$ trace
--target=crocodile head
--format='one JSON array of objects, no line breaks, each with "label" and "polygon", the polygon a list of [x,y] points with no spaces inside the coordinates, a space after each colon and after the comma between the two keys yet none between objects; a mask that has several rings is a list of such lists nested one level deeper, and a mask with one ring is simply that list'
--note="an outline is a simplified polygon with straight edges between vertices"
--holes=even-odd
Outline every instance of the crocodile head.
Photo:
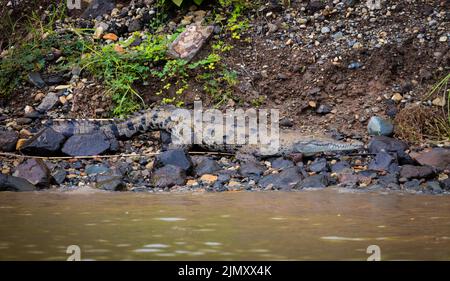
[{"label": "crocodile head", "polygon": [[363,147],[363,143],[355,141],[347,143],[348,142],[343,142],[331,139],[313,139],[309,140],[304,140],[296,142],[293,147],[293,152],[301,153],[306,156],[311,156],[318,153],[328,152],[345,151],[350,151],[360,149]]}]

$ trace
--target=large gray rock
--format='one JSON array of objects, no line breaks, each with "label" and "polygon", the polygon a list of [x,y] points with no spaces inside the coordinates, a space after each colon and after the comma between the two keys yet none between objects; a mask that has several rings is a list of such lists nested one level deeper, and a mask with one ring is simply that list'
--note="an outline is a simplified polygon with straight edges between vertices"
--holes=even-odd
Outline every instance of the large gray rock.
[{"label": "large gray rock", "polygon": [[392,135],[393,131],[394,128],[392,123],[388,120],[383,119],[377,116],[373,116],[369,121],[368,126],[368,131],[369,135],[382,136],[388,136]]},{"label": "large gray rock", "polygon": [[39,112],[44,113],[49,110],[53,108],[59,101],[59,98],[57,94],[53,92],[49,92],[44,98],[37,108],[35,109]]},{"label": "large gray rock", "polygon": [[382,172],[383,171],[387,171],[392,163],[395,161],[395,158],[388,153],[383,151],[377,154],[375,158],[369,164],[369,169],[374,171],[378,171]]},{"label": "large gray rock", "polygon": [[261,178],[258,184],[264,188],[268,188],[271,184],[273,189],[277,189],[288,190],[292,189],[296,184],[302,180],[302,176],[299,172],[299,167],[292,167],[283,170],[282,172],[275,174],[271,174]]},{"label": "large gray rock", "polygon": [[43,88],[46,87],[46,84],[39,73],[37,72],[30,72],[28,76],[30,82],[35,86],[39,88]]},{"label": "large gray rock", "polygon": [[184,185],[186,181],[186,175],[185,170],[177,166],[172,165],[168,165],[154,171],[151,177],[151,182],[154,187],[161,188],[171,187],[175,185]]},{"label": "large gray rock", "polygon": [[308,176],[296,185],[297,188],[323,188],[327,187],[328,183],[328,179],[326,175],[320,174],[316,175]]},{"label": "large gray rock", "polygon": [[193,163],[191,157],[187,154],[185,150],[181,149],[171,149],[173,150],[168,150],[163,152],[156,157],[156,167],[160,167],[168,165],[171,165],[179,167],[185,171],[189,171],[193,168]]},{"label": "large gray rock", "polygon": [[10,131],[0,131],[0,151],[9,152],[15,151],[17,140],[18,142],[18,135],[16,132]]},{"label": "large gray rock", "polygon": [[6,175],[2,174],[0,174],[0,191],[32,191],[36,190],[36,187],[30,183],[30,182],[25,179],[13,176]]},{"label": "large gray rock", "polygon": [[401,167],[400,173],[400,177],[403,178],[409,179],[416,178],[429,178],[435,175],[435,174],[432,168],[427,166],[421,166],[405,165]]},{"label": "large gray rock", "polygon": [[208,157],[203,157],[203,156],[198,159],[197,160],[195,164],[195,173],[198,177],[199,176],[206,174],[213,174],[220,170],[221,168],[217,162],[217,161]]},{"label": "large gray rock", "polygon": [[419,153],[413,154],[412,155],[413,158],[422,165],[427,165],[437,169],[440,170],[450,169],[450,149],[444,148],[432,148],[434,149],[427,150]]},{"label": "large gray rock", "polygon": [[115,5],[115,1],[113,0],[92,0],[89,5],[86,9],[82,14],[81,16],[82,18],[93,19],[98,18],[96,17],[101,16],[104,14],[108,14],[114,9]]},{"label": "large gray rock", "polygon": [[88,156],[99,155],[109,150],[111,144],[109,140],[104,133],[100,132],[96,132],[91,134],[79,134],[71,136],[63,145],[62,152],[70,156]]},{"label": "large gray rock", "polygon": [[114,173],[108,173],[110,174],[105,174],[97,175],[97,180],[95,184],[96,188],[105,190],[110,191],[118,191],[123,190],[125,186],[123,180],[122,181],[122,176]]},{"label": "large gray rock", "polygon": [[32,184],[39,188],[47,188],[50,186],[50,182],[51,178],[50,171],[44,161],[40,159],[29,159],[19,165],[13,175],[13,176],[18,177],[25,179]]},{"label": "large gray rock", "polygon": [[22,152],[26,154],[44,156],[57,154],[60,151],[61,145],[64,142],[65,138],[63,135],[57,132],[50,128],[46,128],[41,131],[33,137],[25,142],[21,149]]},{"label": "large gray rock", "polygon": [[265,166],[264,166],[260,163],[256,161],[246,161],[240,165],[239,172],[240,176],[247,177],[251,179],[259,179],[265,170]]}]

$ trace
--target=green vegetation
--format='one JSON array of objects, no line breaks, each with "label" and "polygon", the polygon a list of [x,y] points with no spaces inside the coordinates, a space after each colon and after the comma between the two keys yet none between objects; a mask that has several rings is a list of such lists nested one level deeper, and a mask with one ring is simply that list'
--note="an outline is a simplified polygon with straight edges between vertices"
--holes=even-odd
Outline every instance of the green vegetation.
[{"label": "green vegetation", "polygon": [[[66,9],[64,3],[53,8],[44,18],[36,12],[27,17],[27,39],[20,44],[9,48],[0,61],[0,97],[8,97],[20,85],[27,80],[27,74],[33,71],[45,73],[71,70],[74,65],[79,65],[100,81],[106,86],[106,94],[110,95],[115,105],[113,116],[124,116],[145,106],[144,101],[139,91],[140,85],[156,84],[158,88],[153,93],[161,97],[162,103],[170,103],[179,106],[183,105],[184,94],[187,90],[200,87],[206,93],[210,95],[217,107],[232,98],[233,88],[237,82],[237,73],[229,69],[223,62],[223,54],[231,50],[232,46],[220,40],[213,43],[209,54],[197,61],[189,62],[179,59],[172,59],[167,56],[168,45],[184,30],[178,30],[173,34],[163,34],[168,18],[169,0],[158,0],[156,15],[149,25],[150,32],[143,35],[139,33],[124,41],[103,45],[92,39],[93,29],[71,29],[55,32],[56,23],[63,21],[66,14]],[[222,26],[223,34],[235,39],[240,39],[243,33],[248,27],[248,20],[243,16],[243,12],[249,5],[249,1],[241,0],[218,0],[218,5],[213,6],[211,15],[204,19],[207,22]],[[8,28],[14,31],[15,23],[8,18]],[[139,38],[146,38],[137,46],[133,46],[132,43]],[[192,1],[173,1],[178,6]],[[192,2],[198,5],[202,2],[193,0]],[[54,57],[54,52],[58,52],[58,58]]]},{"label": "green vegetation", "polygon": [[[68,68],[72,61],[76,61],[84,51],[85,43],[72,33],[56,33],[54,30],[55,21],[64,19],[65,13],[65,5],[54,6],[45,23],[36,13],[32,13],[27,19],[27,31],[28,35],[26,39],[22,44],[9,48],[8,53],[0,60],[0,97],[7,97],[24,81],[27,74],[32,71],[41,71],[45,69],[49,70],[50,63],[53,71],[60,71]],[[55,51],[60,53],[60,59],[55,61],[54,55]]]}]

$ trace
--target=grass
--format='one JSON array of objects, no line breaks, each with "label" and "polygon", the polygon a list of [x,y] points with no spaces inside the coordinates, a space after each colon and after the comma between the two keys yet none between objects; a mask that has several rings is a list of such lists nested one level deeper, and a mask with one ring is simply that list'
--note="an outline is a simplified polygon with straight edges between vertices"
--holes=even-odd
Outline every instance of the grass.
[{"label": "grass", "polygon": [[[7,55],[3,57],[0,63],[0,97],[8,97],[27,80],[26,76],[30,71],[46,72],[70,70],[74,64],[78,64],[106,86],[107,92],[115,104],[113,115],[122,117],[146,106],[136,86],[150,80],[161,81],[159,89],[153,94],[162,96],[162,103],[171,103],[179,106],[183,105],[183,94],[191,87],[193,82],[202,84],[204,92],[210,95],[217,107],[232,97],[234,87],[237,82],[237,73],[228,69],[222,61],[222,55],[233,47],[220,41],[213,44],[209,54],[196,62],[189,62],[179,59],[171,59],[166,55],[168,46],[183,30],[178,30],[172,35],[163,34],[164,26],[168,19],[167,1],[158,0],[158,13],[149,25],[150,31],[139,46],[132,47],[131,43],[142,34],[137,33],[127,40],[104,45],[92,39],[92,30],[73,29],[63,34],[55,31],[56,24],[64,19],[67,11],[64,3],[52,7],[43,20],[40,14],[34,12],[26,16],[28,37],[22,43],[9,48]],[[242,34],[248,27],[248,20],[242,15],[250,1],[236,0],[218,0],[219,4],[213,7],[213,17],[205,19],[224,26],[223,32],[235,39],[240,39]],[[60,50],[63,58],[55,62],[49,59],[49,55],[56,49]],[[9,17],[8,28],[14,30],[15,24]]]},{"label": "grass", "polygon": [[448,84],[450,80],[450,73],[433,86],[433,87],[429,93],[424,97],[427,99],[439,97],[445,102],[441,108],[434,106],[415,105],[405,108],[398,113],[395,119],[396,127],[395,133],[397,137],[417,144],[422,142],[426,139],[435,141],[450,140],[450,91],[448,87]]}]

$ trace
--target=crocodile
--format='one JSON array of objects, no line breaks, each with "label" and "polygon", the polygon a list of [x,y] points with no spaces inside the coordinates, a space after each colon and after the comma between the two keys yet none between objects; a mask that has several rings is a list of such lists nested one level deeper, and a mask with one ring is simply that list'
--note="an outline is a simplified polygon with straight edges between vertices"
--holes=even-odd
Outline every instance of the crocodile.
[{"label": "crocodile", "polygon": [[[97,131],[102,131],[108,138],[123,139],[128,139],[137,134],[152,131],[161,131],[167,133],[171,136],[172,143],[168,146],[172,148],[177,148],[181,147],[187,150],[191,149],[194,145],[181,144],[176,144],[175,139],[180,137],[177,131],[177,127],[180,123],[180,119],[175,117],[175,112],[178,108],[171,106],[159,106],[148,110],[142,111],[124,120],[112,120],[105,122],[90,120],[69,119],[49,121],[46,126],[68,137],[76,134],[91,133]],[[239,125],[234,123],[233,132],[228,132],[229,128],[224,128],[223,139],[220,143],[206,138],[199,142],[195,146],[207,151],[221,152],[226,153],[235,153],[239,152],[247,154],[252,154],[256,156],[272,156],[281,155],[300,154],[304,156],[311,156],[315,154],[328,152],[351,151],[361,149],[364,143],[357,141],[344,142],[322,135],[303,135],[301,132],[290,129],[280,129],[276,150],[266,149],[266,153],[261,153],[262,149],[273,145],[272,141],[263,144],[259,141],[253,144],[243,143],[237,144],[229,140],[229,136],[233,135]],[[246,140],[248,140],[249,133],[249,129],[245,127],[244,131]],[[206,126],[212,124],[202,120]],[[193,116],[193,110],[188,111]]]}]

